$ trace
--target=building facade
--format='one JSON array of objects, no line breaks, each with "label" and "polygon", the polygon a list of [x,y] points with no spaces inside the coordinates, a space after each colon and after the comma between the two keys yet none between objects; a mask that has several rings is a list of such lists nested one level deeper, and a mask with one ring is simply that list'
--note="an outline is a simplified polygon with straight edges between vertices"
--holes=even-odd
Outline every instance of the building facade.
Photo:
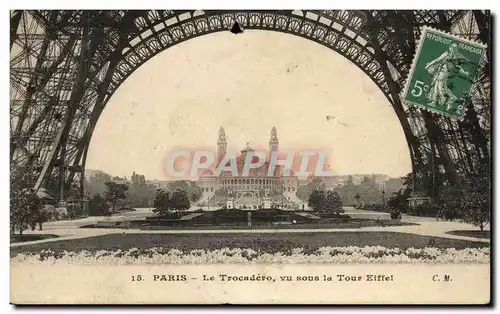
[{"label": "building facade", "polygon": [[[247,176],[242,176],[245,160],[252,158],[255,151],[248,145],[244,148],[236,158],[235,162],[238,172],[238,176],[234,176],[229,172],[223,172],[216,177],[212,171],[208,170],[201,174],[198,182],[203,194],[202,199],[203,203],[212,200],[218,196],[224,198],[230,197],[241,203],[251,203],[255,204],[264,198],[283,194],[287,196],[292,193],[294,197],[298,187],[298,179],[294,175],[282,177],[282,166],[276,166],[272,174],[268,173],[270,164],[268,159],[260,168],[251,168]],[[223,127],[220,127],[217,144],[217,164],[218,166],[227,152],[227,136]],[[279,141],[276,128],[272,127],[270,134],[269,147],[270,153],[279,151]],[[293,198],[286,197],[287,201]]]}]

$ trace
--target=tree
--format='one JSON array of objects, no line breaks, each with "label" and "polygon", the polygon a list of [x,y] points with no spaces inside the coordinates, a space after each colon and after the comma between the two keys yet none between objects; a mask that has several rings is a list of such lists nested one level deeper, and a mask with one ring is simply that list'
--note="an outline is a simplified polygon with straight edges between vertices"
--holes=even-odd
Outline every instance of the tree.
[{"label": "tree", "polygon": [[356,205],[359,207],[361,207],[361,205],[360,201],[361,197],[357,191],[354,197],[356,201]]},{"label": "tree", "polygon": [[199,200],[203,194],[201,188],[195,183],[197,182],[191,182],[186,192],[188,193],[189,200],[192,202],[195,202]]},{"label": "tree", "polygon": [[186,192],[190,201],[195,202],[199,200],[201,198],[202,194],[201,188],[196,184],[196,182],[191,181],[177,180],[179,181],[174,181],[169,183],[167,187],[168,190],[172,193],[173,193],[178,190],[181,190]]},{"label": "tree", "polygon": [[118,202],[120,200],[126,199],[126,194],[125,194],[129,187],[125,184],[121,184],[114,182],[110,181],[105,183],[106,189],[105,196],[103,197],[107,200],[106,201],[112,204],[112,213],[116,212],[115,211],[115,206]]},{"label": "tree", "polygon": [[170,182],[169,182],[167,186],[167,189],[170,191],[182,190],[187,191],[187,189],[189,185],[185,180],[178,180]]},{"label": "tree", "polygon": [[346,185],[354,185],[353,180],[353,179],[352,175],[349,175],[347,180]]},{"label": "tree", "polygon": [[[24,190],[19,193],[15,193],[11,193],[11,232],[14,233],[17,229],[22,236],[23,231],[30,227],[33,229],[36,224],[40,222],[40,218],[42,215],[42,202],[31,189],[27,190]],[[14,198],[13,194],[15,194]]]},{"label": "tree", "polygon": [[404,189],[401,189],[397,192],[393,193],[393,196],[389,198],[387,202],[387,206],[393,211],[402,212],[406,212],[406,209],[408,205],[408,201],[406,200],[410,197],[411,191],[412,190],[403,188]]},{"label": "tree", "polygon": [[[404,184],[407,188],[411,189],[416,192],[423,193],[429,196],[434,200],[438,198],[439,193],[442,187],[450,183],[447,179],[446,175],[435,166],[432,161],[419,166],[413,173],[409,173],[405,176],[401,178]],[[429,155],[429,160],[432,160],[433,156]]]},{"label": "tree", "polygon": [[109,213],[109,207],[106,201],[100,194],[95,194],[89,201],[89,215],[92,216],[108,215]]},{"label": "tree", "polygon": [[325,186],[321,178],[314,178],[312,181],[305,185],[301,186],[298,187],[296,194],[297,197],[303,201],[308,200],[311,194],[314,190],[320,190],[324,191],[325,190]]},{"label": "tree", "polygon": [[361,184],[368,186],[371,186],[374,182],[373,178],[372,178],[368,176],[364,176],[363,180]]},{"label": "tree", "polygon": [[476,166],[475,171],[468,176],[466,180],[466,187],[460,201],[458,212],[461,218],[475,226],[479,227],[482,232],[485,226],[489,223],[490,219],[491,205],[490,198],[491,194],[490,179],[490,174],[489,163],[484,162]]},{"label": "tree", "polygon": [[[96,171],[86,170],[86,174],[88,173],[90,177],[86,177],[84,183],[85,187],[85,191],[87,195],[94,195],[99,194],[104,195],[106,188],[105,183],[111,181],[111,176],[108,174],[101,171]],[[59,180],[56,182],[58,183],[61,181]],[[55,190],[56,193],[59,190]]]},{"label": "tree", "polygon": [[133,185],[128,188],[126,195],[127,199],[127,204],[132,207],[150,207],[153,200],[155,196],[156,190],[154,187],[146,185]]},{"label": "tree", "polygon": [[158,189],[155,198],[153,202],[153,212],[158,213],[161,215],[166,215],[170,214],[174,212],[184,211],[190,208],[190,203],[188,195],[185,191],[181,190],[177,190],[172,193],[164,190]]},{"label": "tree", "polygon": [[339,215],[342,208],[342,202],[339,195],[336,191],[332,191],[330,190],[326,193],[325,202],[323,208],[324,211],[329,211],[333,212],[337,215]]},{"label": "tree", "polygon": [[181,190],[177,190],[172,194],[171,199],[171,205],[174,210],[179,211],[184,211],[190,208],[190,203],[188,195],[186,191]]},{"label": "tree", "polygon": [[442,190],[439,196],[436,201],[439,208],[437,215],[438,218],[442,218],[446,220],[453,220],[458,217],[458,213],[463,196],[463,191],[458,187],[451,186]]},{"label": "tree", "polygon": [[381,202],[381,190],[371,185],[359,184],[361,185],[347,184],[338,188],[333,189],[338,192],[340,197],[344,204],[349,205],[357,205],[358,201],[355,195],[359,195],[363,202],[367,204],[375,204]]},{"label": "tree", "polygon": [[156,195],[153,202],[153,212],[158,213],[161,215],[163,215],[170,211],[170,193],[164,190],[160,189],[156,190]]},{"label": "tree", "polygon": [[312,208],[316,211],[318,212],[323,211],[323,210],[325,203],[325,198],[326,198],[324,190],[318,190],[313,190],[310,195],[309,198],[308,202],[308,206]]},{"label": "tree", "polygon": [[311,193],[311,191],[308,185],[302,185],[297,188],[296,196],[301,200],[308,200],[309,197]]},{"label": "tree", "polygon": [[37,196],[35,192],[32,188],[34,185],[34,175],[29,167],[23,167],[11,164],[10,187],[10,230],[13,235],[17,229],[22,236],[22,232],[31,226],[32,228],[39,222],[41,226],[43,215],[42,210],[43,206],[42,201]]}]

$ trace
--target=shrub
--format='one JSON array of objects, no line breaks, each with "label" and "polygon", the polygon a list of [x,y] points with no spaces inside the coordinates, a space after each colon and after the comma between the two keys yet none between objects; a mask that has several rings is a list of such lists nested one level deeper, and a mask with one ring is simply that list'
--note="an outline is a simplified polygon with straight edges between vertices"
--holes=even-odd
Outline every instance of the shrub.
[{"label": "shrub", "polygon": [[40,264],[47,263],[104,265],[147,264],[246,264],[250,263],[279,264],[291,263],[295,264],[314,263],[344,264],[359,263],[426,263],[439,264],[462,263],[490,263],[490,248],[467,248],[462,250],[427,247],[422,249],[412,248],[387,248],[382,246],[348,247],[328,247],[312,248],[307,246],[299,247],[290,242],[284,242],[275,247],[276,243],[268,243],[267,252],[250,248],[229,248],[222,246],[212,250],[189,250],[173,249],[167,250],[161,247],[142,249],[133,248],[126,251],[119,250],[113,251],[102,250],[95,252],[83,251],[78,253],[72,252],[55,252],[48,249],[36,254],[30,253],[25,254],[21,253],[11,258],[11,264]]},{"label": "shrub", "polygon": [[392,197],[389,198],[387,202],[387,206],[391,209],[397,210],[401,212],[407,212],[408,208],[407,198],[411,197],[410,196],[410,189],[400,189],[397,193],[393,193]]},{"label": "shrub", "polygon": [[438,213],[440,213],[440,207],[434,204],[427,204],[423,205],[419,205],[411,209],[411,213],[412,215],[430,217],[434,217],[438,216]]},{"label": "shrub", "polygon": [[481,232],[490,221],[491,205],[491,193],[490,170],[489,164],[485,161],[476,167],[474,172],[467,177],[466,184],[466,188],[460,201],[458,210],[462,218],[466,221],[480,228]]},{"label": "shrub", "polygon": [[41,199],[36,194],[32,187],[34,184],[34,177],[32,170],[28,167],[22,167],[11,163],[10,188],[10,230],[13,235],[17,230],[20,234],[29,227],[37,224],[38,223],[44,222],[42,210],[43,206]]},{"label": "shrub", "polygon": [[401,213],[398,211],[392,211],[390,215],[391,217],[391,219],[401,219]]},{"label": "shrub", "polygon": [[172,193],[164,190],[158,189],[153,204],[153,212],[157,213],[162,216],[175,211],[184,211],[190,208],[190,203],[187,192],[179,189]]},{"label": "shrub", "polygon": [[89,216],[95,216],[108,215],[109,213],[109,207],[105,199],[100,196],[102,195],[99,194],[95,194],[89,201]]}]

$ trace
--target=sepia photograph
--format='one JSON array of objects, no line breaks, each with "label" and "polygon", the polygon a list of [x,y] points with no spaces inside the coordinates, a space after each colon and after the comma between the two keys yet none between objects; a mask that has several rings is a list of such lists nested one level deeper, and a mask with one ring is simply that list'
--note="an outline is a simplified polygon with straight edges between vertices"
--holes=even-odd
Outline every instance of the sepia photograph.
[{"label": "sepia photograph", "polygon": [[491,304],[492,118],[492,13],[488,10],[193,10],[14,10],[10,11],[10,302],[16,305],[39,304]]}]

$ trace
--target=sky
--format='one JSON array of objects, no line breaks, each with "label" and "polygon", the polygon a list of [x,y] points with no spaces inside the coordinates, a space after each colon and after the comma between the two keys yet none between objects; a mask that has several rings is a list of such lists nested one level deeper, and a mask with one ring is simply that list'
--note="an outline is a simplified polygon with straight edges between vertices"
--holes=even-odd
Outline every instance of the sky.
[{"label": "sky", "polygon": [[216,150],[219,128],[223,126],[228,137],[228,149],[241,150],[249,143],[253,148],[268,147],[271,127],[276,126],[281,151],[292,152],[309,149],[324,151],[327,155],[327,163],[334,174],[365,174],[378,173],[399,177],[411,172],[411,163],[407,144],[400,124],[388,100],[367,75],[343,56],[319,44],[293,35],[267,31],[247,30],[242,34],[235,35],[229,32],[210,34],[181,43],[158,54],[135,71],[119,88],[111,98],[99,119],[90,144],[86,165],[87,169],[101,170],[113,175],[130,177],[133,171],[145,175],[147,180],[167,180],[165,161],[168,154],[177,149],[190,150],[203,149]]}]

